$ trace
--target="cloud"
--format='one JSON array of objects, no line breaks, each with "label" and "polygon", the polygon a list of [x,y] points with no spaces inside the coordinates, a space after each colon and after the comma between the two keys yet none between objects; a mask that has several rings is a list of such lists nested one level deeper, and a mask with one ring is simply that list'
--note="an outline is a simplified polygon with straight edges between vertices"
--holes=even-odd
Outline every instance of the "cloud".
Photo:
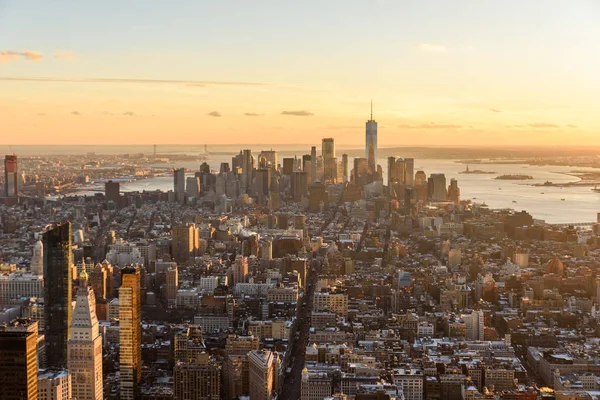
[{"label": "cloud", "polygon": [[191,80],[147,79],[125,78],[69,78],[47,77],[0,77],[0,81],[13,81],[17,82],[21,81],[28,82],[50,82],[73,83],[100,83],[123,84],[181,84],[189,86],[247,86],[265,86],[269,83],[257,82],[223,81],[197,81]]},{"label": "cloud", "polygon": [[121,115],[132,117],[136,115],[134,112],[128,111],[129,112],[125,112]]},{"label": "cloud", "polygon": [[263,115],[261,114],[250,112],[247,113],[244,113],[245,116],[253,117],[257,117]]},{"label": "cloud", "polygon": [[222,116],[221,113],[220,113],[216,111],[213,111],[209,113],[206,115],[213,117],[220,117]]},{"label": "cloud", "polygon": [[421,43],[417,46],[420,51],[426,52],[437,53],[444,53],[448,52],[446,47],[442,45],[434,44]]},{"label": "cloud", "polygon": [[72,111],[71,114],[75,116],[80,116],[81,114],[80,112],[76,111]]},{"label": "cloud", "polygon": [[54,57],[58,59],[65,60],[72,60],[78,58],[77,54],[71,51],[59,50],[55,50],[54,53]]},{"label": "cloud", "polygon": [[297,111],[283,111],[282,110],[281,115],[296,116],[312,116],[314,115],[312,112],[304,110],[299,110]]},{"label": "cloud", "polygon": [[38,61],[44,58],[41,53],[37,51],[32,51],[30,50],[22,51],[6,50],[4,51],[0,51],[0,63],[7,63],[13,61],[17,61],[21,59],[24,59],[28,61]]},{"label": "cloud", "polygon": [[433,122],[429,122],[431,123],[426,123],[422,124],[414,125],[407,124],[399,125],[399,128],[414,129],[460,129],[464,127],[462,125],[448,124],[437,124]]},{"label": "cloud", "polygon": [[559,128],[559,125],[554,124],[550,123],[534,123],[527,125],[532,128]]},{"label": "cloud", "polygon": [[570,124],[565,125],[569,128],[578,128],[578,126],[571,124]]},{"label": "cloud", "polygon": [[206,87],[206,84],[202,83],[188,83],[184,86],[191,87]]},{"label": "cloud", "polygon": [[[357,129],[361,129],[361,127],[359,126],[351,126],[353,125],[347,126],[337,126],[333,125],[335,126],[326,126],[325,129],[332,130],[338,130]],[[382,127],[381,125],[380,127]]]},{"label": "cloud", "polygon": [[495,108],[491,108],[490,111],[497,113],[499,113],[503,111]]},{"label": "cloud", "polygon": [[523,128],[523,125],[519,125],[518,124],[514,125],[507,125],[506,128]]},{"label": "cloud", "polygon": [[36,115],[41,116],[46,116],[46,114],[44,113],[39,113]]}]

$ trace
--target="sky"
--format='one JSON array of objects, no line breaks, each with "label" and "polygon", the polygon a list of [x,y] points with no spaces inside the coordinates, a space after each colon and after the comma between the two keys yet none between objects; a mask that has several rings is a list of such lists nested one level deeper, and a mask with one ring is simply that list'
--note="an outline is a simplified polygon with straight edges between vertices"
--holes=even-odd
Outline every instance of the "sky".
[{"label": "sky", "polygon": [[379,122],[379,147],[423,145],[556,145],[600,145],[600,3],[596,0],[493,1],[481,0],[300,0],[196,0],[60,1],[0,0],[0,144],[294,144],[319,143],[322,137],[334,137],[338,144],[364,145],[365,125],[373,99],[373,118]]}]

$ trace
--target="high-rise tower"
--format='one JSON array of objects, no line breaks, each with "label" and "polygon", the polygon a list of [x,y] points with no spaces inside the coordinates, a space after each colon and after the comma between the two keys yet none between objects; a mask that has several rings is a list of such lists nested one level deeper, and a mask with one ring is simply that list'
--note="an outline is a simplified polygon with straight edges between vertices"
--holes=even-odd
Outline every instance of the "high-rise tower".
[{"label": "high-rise tower", "polygon": [[23,320],[16,320],[0,328],[0,399],[13,399],[38,400],[38,381],[37,372],[36,351],[38,336],[38,323],[28,321],[22,324]]},{"label": "high-rise tower", "polygon": [[34,244],[33,253],[30,270],[32,274],[38,276],[43,275],[43,267],[44,263],[43,258],[43,244],[41,240],[40,240]]},{"label": "high-rise tower", "polygon": [[185,176],[185,168],[174,169],[174,186],[175,198],[178,203],[184,204],[185,200],[185,183],[186,185]]},{"label": "high-rise tower", "polygon": [[377,173],[377,122],[373,120],[372,105],[371,101],[371,114],[370,118],[366,123],[366,157],[368,164],[369,169],[372,174]]},{"label": "high-rise tower", "polygon": [[7,197],[18,197],[18,171],[17,156],[14,154],[5,156],[4,165],[5,169],[4,176],[4,195]]},{"label": "high-rise tower", "polygon": [[311,157],[310,155],[311,167],[310,174],[311,184],[315,183],[317,179],[317,161],[316,146],[312,146],[311,149]]},{"label": "high-rise tower", "polygon": [[45,289],[44,294],[45,339],[46,343],[47,365],[52,368],[67,368],[67,346],[72,316],[72,277],[71,222],[50,226],[43,234],[43,250]]},{"label": "high-rise tower", "polygon": [[99,333],[98,322],[95,307],[96,302],[94,292],[88,285],[88,277],[87,272],[84,268],[79,276],[79,287],[77,291],[76,303],[71,324],[70,336],[68,342],[68,369],[72,376],[72,382],[71,386],[73,398],[80,400],[103,400],[102,359],[102,339]]},{"label": "high-rise tower", "polygon": [[335,154],[335,147],[333,138],[323,138],[322,141],[322,153],[324,172],[324,181],[327,182],[334,183],[337,179],[337,162]]},{"label": "high-rise tower", "polygon": [[119,309],[120,331],[120,377],[121,383],[120,394],[120,398],[124,400],[132,400],[137,398],[138,390],[138,385],[141,380],[141,310],[140,287],[140,269],[133,267],[128,267],[121,270],[122,278],[122,284],[119,290]]}]

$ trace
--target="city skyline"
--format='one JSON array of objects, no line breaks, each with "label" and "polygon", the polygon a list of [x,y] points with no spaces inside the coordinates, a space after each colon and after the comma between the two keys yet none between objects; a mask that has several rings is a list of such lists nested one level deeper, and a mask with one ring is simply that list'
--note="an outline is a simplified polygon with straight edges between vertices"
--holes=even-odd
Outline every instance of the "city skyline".
[{"label": "city skyline", "polygon": [[6,40],[0,51],[0,116],[5,124],[0,144],[183,144],[187,143],[230,144],[246,141],[250,134],[258,143],[289,144],[301,138],[310,144],[332,135],[340,146],[364,144],[363,122],[368,118],[370,98],[375,102],[374,118],[379,122],[379,148],[401,145],[563,145],[581,142],[600,146],[594,114],[600,82],[595,72],[600,62],[595,43],[600,35],[595,19],[600,9],[589,1],[545,3],[545,7],[513,1],[500,5],[463,2],[453,5],[434,0],[420,5],[403,2],[379,1],[374,3],[348,2],[315,3],[263,2],[259,6],[225,2],[182,2],[177,8],[154,1],[149,8],[113,3],[92,4],[64,3],[58,8],[41,2],[0,4],[0,32]]}]

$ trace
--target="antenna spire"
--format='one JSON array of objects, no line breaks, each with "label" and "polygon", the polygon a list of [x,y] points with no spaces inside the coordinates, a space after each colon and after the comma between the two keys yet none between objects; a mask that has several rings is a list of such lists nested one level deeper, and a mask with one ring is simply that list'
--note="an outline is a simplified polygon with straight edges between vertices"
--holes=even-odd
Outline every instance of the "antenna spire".
[{"label": "antenna spire", "polygon": [[371,115],[370,120],[373,120],[373,102],[371,98]]}]

